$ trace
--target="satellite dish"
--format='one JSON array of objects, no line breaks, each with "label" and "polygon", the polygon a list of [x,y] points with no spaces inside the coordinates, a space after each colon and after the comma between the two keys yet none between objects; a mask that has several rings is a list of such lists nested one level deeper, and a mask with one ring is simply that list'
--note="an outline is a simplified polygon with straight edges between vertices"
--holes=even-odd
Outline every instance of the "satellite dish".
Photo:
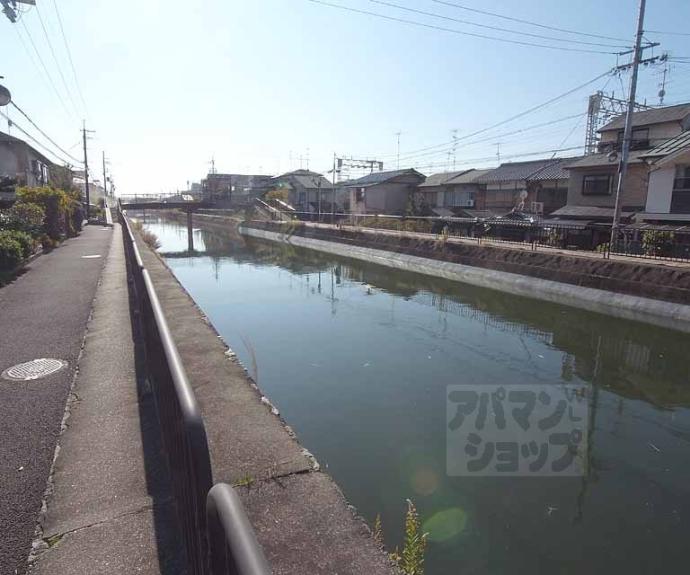
[{"label": "satellite dish", "polygon": [[607,160],[612,163],[618,160],[618,153],[615,151],[610,151],[607,156]]},{"label": "satellite dish", "polygon": [[11,96],[10,91],[6,88],[4,86],[0,85],[0,106],[4,106],[8,105],[11,101]]}]

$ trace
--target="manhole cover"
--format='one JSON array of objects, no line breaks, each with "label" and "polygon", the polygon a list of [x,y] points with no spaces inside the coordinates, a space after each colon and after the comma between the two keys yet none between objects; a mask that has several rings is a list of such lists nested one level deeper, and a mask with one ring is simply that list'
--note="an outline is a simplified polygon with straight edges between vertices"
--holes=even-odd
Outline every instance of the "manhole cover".
[{"label": "manhole cover", "polygon": [[68,365],[65,361],[49,358],[41,358],[13,366],[3,371],[1,375],[4,379],[16,381],[26,381],[38,379],[52,374],[62,369]]}]

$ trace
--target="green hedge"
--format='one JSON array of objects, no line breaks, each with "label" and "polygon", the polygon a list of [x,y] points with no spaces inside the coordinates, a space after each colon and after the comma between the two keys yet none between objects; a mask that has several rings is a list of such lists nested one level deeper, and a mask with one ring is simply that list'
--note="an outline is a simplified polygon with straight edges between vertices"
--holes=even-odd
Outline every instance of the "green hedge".
[{"label": "green hedge", "polygon": [[17,202],[10,208],[6,210],[0,211],[0,229],[12,230],[25,232],[34,237],[38,237],[44,233],[44,225],[45,211],[41,205],[31,203]]},{"label": "green hedge", "polygon": [[45,213],[44,224],[44,228],[45,232],[51,240],[60,240],[62,236],[68,234],[66,215],[70,206],[70,198],[66,192],[45,186],[44,187],[28,188],[21,188],[17,191],[18,203],[25,203],[36,204],[42,207]]},{"label": "green hedge", "polygon": [[5,230],[0,232],[0,271],[12,271],[19,265],[24,258],[24,251],[22,241],[23,232]]}]

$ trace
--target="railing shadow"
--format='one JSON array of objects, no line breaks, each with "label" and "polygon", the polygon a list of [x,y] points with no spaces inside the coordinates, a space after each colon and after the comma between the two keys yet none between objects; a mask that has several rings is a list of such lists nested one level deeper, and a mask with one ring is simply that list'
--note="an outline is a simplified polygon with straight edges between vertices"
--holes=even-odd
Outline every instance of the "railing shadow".
[{"label": "railing shadow", "polygon": [[[176,515],[176,509],[170,471],[165,457],[161,436],[161,431],[157,416],[155,402],[147,375],[144,342],[134,290],[131,280],[132,276],[128,271],[129,312],[135,355],[135,371],[136,377],[139,415],[146,479],[147,491],[152,500],[153,520],[161,575],[185,575],[187,571],[187,559],[184,548],[178,544],[183,535]],[[130,265],[129,258],[126,258],[128,269]]]},{"label": "railing shadow", "polygon": [[[131,317],[139,345],[137,369],[143,383],[142,392],[153,401],[140,401],[140,405],[155,406],[158,424],[156,431],[160,430],[158,449],[162,446],[169,469],[168,493],[173,495],[186,556],[187,573],[197,575],[270,575],[270,570],[240,502],[229,485],[218,488],[225,496],[219,500],[210,493],[212,485],[212,471],[205,427],[195,395],[187,377],[148,271],[144,266],[130,224],[124,214],[120,212],[124,245],[127,262]],[[165,541],[168,532],[163,523],[157,523],[157,540],[163,544],[159,546],[159,559],[164,566],[168,561],[160,552],[167,548]],[[208,540],[216,542],[215,549],[222,549],[227,561],[218,561],[218,553],[209,549]],[[217,542],[226,542],[219,548]],[[156,480],[151,478],[151,487]]]}]

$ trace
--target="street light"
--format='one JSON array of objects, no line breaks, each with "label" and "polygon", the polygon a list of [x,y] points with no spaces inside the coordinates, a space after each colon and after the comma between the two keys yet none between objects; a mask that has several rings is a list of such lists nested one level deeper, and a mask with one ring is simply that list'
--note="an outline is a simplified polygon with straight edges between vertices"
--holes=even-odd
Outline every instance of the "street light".
[{"label": "street light", "polygon": [[0,107],[8,105],[11,101],[11,94],[9,90],[2,85],[0,85]]}]

